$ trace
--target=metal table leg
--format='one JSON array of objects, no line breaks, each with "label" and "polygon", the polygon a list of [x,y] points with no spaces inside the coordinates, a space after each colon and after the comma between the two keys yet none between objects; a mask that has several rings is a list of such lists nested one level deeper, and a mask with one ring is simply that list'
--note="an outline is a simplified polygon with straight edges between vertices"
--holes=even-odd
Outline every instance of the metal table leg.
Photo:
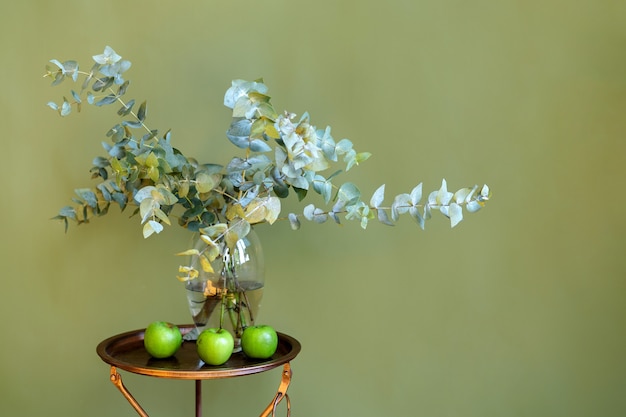
[{"label": "metal table leg", "polygon": [[201,417],[202,415],[202,401],[201,384],[202,380],[196,380],[195,383],[195,413],[196,417]]},{"label": "metal table leg", "polygon": [[[281,381],[276,394],[273,399],[259,417],[275,416],[278,405],[285,398],[287,407],[287,417],[291,416],[291,406],[289,397],[287,392],[292,376],[292,371],[289,363],[284,363]],[[118,389],[141,417],[149,417],[145,410],[139,404],[136,400],[124,385],[122,379],[115,366],[111,366],[110,373],[110,380]],[[195,417],[202,417],[202,388],[201,386],[202,380],[195,380]]]},{"label": "metal table leg", "polygon": [[123,383],[121,375],[117,371],[115,366],[111,366],[110,375],[110,379],[112,383],[116,386],[128,401],[141,417],[149,417],[145,411],[134,398],[126,388]]},{"label": "metal table leg", "polygon": [[292,372],[289,361],[284,364],[281,382],[274,398],[272,401],[261,414],[260,417],[267,417],[270,415],[275,416],[277,407],[284,397],[286,399],[287,409],[287,416],[289,417],[291,414],[291,409],[290,400],[287,391],[291,380]]}]

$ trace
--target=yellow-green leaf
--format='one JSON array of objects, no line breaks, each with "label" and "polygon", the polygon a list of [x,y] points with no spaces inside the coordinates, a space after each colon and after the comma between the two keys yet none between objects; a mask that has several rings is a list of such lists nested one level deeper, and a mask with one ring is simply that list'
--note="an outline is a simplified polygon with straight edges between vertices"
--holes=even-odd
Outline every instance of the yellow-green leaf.
[{"label": "yellow-green leaf", "polygon": [[205,250],[205,255],[210,262],[214,261],[221,254],[220,251],[220,247],[218,246],[210,246]]},{"label": "yellow-green leaf", "polygon": [[185,181],[180,182],[178,186],[178,193],[181,198],[183,198],[187,196],[189,191],[189,181],[185,180]]},{"label": "yellow-green leaf", "polygon": [[159,170],[155,167],[149,167],[147,173],[148,177],[154,182],[158,182],[160,174]]},{"label": "yellow-green leaf", "polygon": [[158,186],[157,184],[157,189],[160,198],[157,200],[162,204],[169,205],[173,205],[177,203],[178,202],[178,198],[173,193],[163,186],[164,185],[159,184]]},{"label": "yellow-green leaf", "polygon": [[208,235],[202,234],[201,233],[200,238],[204,243],[205,243],[210,246],[215,246],[216,244]]},{"label": "yellow-green leaf", "polygon": [[219,223],[205,228],[202,228],[200,231],[204,234],[205,234],[214,239],[217,239],[223,235],[228,229],[228,225],[224,223]]},{"label": "yellow-green leaf", "polygon": [[212,273],[215,271],[214,270],[209,260],[204,256],[200,256],[200,261],[202,268],[203,271],[208,273]]},{"label": "yellow-green leaf", "polygon": [[243,209],[242,208],[239,204],[234,205],[228,206],[227,210],[225,215],[228,220],[232,220],[238,217],[240,218],[244,218],[246,216]]},{"label": "yellow-green leaf", "polygon": [[229,229],[227,233],[225,235],[224,239],[227,246],[231,252],[233,251],[237,241],[239,240],[239,237],[237,233],[230,229]]},{"label": "yellow-green leaf", "polygon": [[144,223],[148,220],[149,217],[153,215],[153,210],[156,205],[158,208],[158,204],[156,204],[152,198],[146,198],[141,201],[140,206],[140,210],[141,222]]},{"label": "yellow-green leaf", "polygon": [[273,124],[268,124],[266,125],[265,134],[268,136],[274,139],[279,139],[280,137],[280,135]]},{"label": "yellow-green leaf", "polygon": [[265,206],[268,200],[256,198],[246,207],[245,214],[245,219],[251,224],[259,223],[265,220],[267,214],[267,210]]},{"label": "yellow-green leaf", "polygon": [[161,210],[159,208],[155,208],[153,212],[154,214],[155,215],[165,223],[168,225],[171,225],[171,223],[167,215]]},{"label": "yellow-green leaf", "polygon": [[180,273],[184,273],[187,275],[183,276],[177,276],[177,279],[183,282],[189,281],[189,280],[197,278],[199,276],[199,272],[194,268],[189,266],[179,266],[179,271]]},{"label": "yellow-green leaf", "polygon": [[200,252],[196,249],[188,249],[188,250],[181,252],[175,254],[175,256],[196,256],[200,254]]},{"label": "yellow-green leaf", "polygon": [[158,233],[153,226],[153,223],[159,224],[156,222],[150,221],[146,223],[145,222],[143,229],[143,237],[146,238],[147,238],[156,232]]},{"label": "yellow-green leaf", "polygon": [[216,173],[211,174],[204,172],[199,172],[196,177],[196,187],[199,193],[204,193],[209,192],[215,188],[221,181],[221,175]]},{"label": "yellow-green leaf", "polygon": [[159,162],[157,156],[152,152],[150,152],[147,157],[145,161],[145,165],[151,167],[155,168],[159,166]]}]

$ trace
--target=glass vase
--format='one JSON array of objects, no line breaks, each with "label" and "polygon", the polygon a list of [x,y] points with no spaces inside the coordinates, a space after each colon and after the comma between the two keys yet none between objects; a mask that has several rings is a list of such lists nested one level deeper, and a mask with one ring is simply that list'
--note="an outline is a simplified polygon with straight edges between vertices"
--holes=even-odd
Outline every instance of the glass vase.
[{"label": "glass vase", "polygon": [[[231,332],[235,340],[235,351],[240,350],[240,340],[244,329],[254,324],[259,311],[264,289],[264,259],[261,245],[256,233],[252,229],[245,237],[238,240],[234,246],[233,253],[227,248],[222,256],[215,259],[211,264],[214,272],[209,273],[204,271],[197,261],[192,260],[191,266],[199,271],[199,277],[185,282],[187,298],[190,310],[196,329],[195,336],[207,328],[224,328]],[[197,249],[201,250],[205,244],[200,239],[196,245]]]}]

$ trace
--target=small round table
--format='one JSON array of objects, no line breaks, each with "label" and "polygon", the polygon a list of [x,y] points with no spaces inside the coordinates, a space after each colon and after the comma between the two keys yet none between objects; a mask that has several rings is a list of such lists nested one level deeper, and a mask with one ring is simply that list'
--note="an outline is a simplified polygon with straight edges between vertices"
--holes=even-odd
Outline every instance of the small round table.
[{"label": "small round table", "polygon": [[[110,380],[120,391],[141,417],[147,417],[148,415],[123,384],[121,375],[117,372],[118,368],[132,373],[163,378],[189,380],[195,380],[195,416],[202,417],[201,380],[206,379],[218,379],[248,375],[267,371],[283,365],[282,378],[276,395],[260,416],[265,417],[275,414],[278,405],[285,397],[287,405],[287,415],[290,415],[290,401],[286,391],[290,383],[292,374],[290,363],[300,352],[302,346],[295,338],[278,332],[279,339],[277,351],[271,358],[263,360],[254,360],[246,357],[242,352],[234,353],[226,363],[220,366],[212,366],[204,364],[197,354],[195,341],[184,341],[181,347],[174,356],[164,359],[154,359],[148,354],[143,345],[145,328],[119,334],[106,339],[97,346],[97,353],[103,361],[110,365]],[[194,329],[194,324],[178,326],[184,335]]]}]

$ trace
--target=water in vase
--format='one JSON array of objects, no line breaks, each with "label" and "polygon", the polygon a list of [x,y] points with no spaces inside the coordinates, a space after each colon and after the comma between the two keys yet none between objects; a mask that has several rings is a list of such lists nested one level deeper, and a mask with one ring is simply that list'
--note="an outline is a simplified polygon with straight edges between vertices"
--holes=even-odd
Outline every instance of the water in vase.
[{"label": "water in vase", "polygon": [[[222,326],[230,330],[247,326],[253,325],[259,310],[264,288],[261,283],[254,281],[239,281],[237,290],[228,292],[225,296],[221,292],[207,290],[205,285],[188,286],[186,291],[190,310],[194,321],[199,333],[207,328],[219,327],[222,320]],[[224,300],[224,306],[221,305]]]}]

